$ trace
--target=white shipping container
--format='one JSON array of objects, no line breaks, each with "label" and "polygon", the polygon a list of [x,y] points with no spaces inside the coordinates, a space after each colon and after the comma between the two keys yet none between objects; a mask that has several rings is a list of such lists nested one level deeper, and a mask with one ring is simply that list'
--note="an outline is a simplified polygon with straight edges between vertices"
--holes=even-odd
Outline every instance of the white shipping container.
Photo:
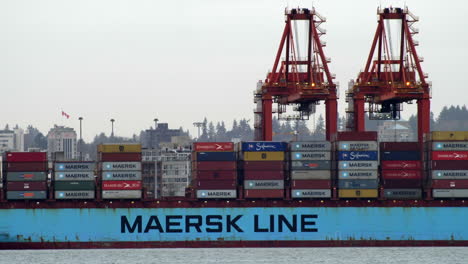
[{"label": "white shipping container", "polygon": [[443,179],[441,180],[448,179],[446,180],[453,179],[468,179],[468,170],[436,170],[432,171],[432,179]]},{"label": "white shipping container", "polygon": [[319,170],[315,171],[311,170],[295,170],[291,171],[291,179],[294,180],[314,180],[327,179],[331,179],[331,171],[329,170]]},{"label": "white shipping container", "polygon": [[141,169],[141,162],[103,162],[102,165],[102,170],[105,171],[140,171]]},{"label": "white shipping container", "polygon": [[324,151],[318,152],[291,152],[291,160],[331,160],[331,152],[322,152]]},{"label": "white shipping container", "polygon": [[291,142],[290,145],[291,151],[301,151],[305,152],[312,151],[330,151],[331,149],[331,143],[327,141],[300,141],[298,142]]},{"label": "white shipping container", "polygon": [[468,198],[468,189],[433,189],[433,197],[436,198]]},{"label": "white shipping container", "polygon": [[102,198],[105,199],[141,199],[142,195],[142,191],[140,190],[103,190],[102,193]]},{"label": "white shipping container", "polygon": [[339,141],[341,142],[337,142],[338,150],[341,151],[377,151],[378,149],[378,142],[374,141]]},{"label": "white shipping container", "polygon": [[338,164],[338,168],[341,170],[377,170],[378,168],[378,161],[339,161]]},{"label": "white shipping container", "polygon": [[327,189],[292,189],[291,192],[291,197],[294,198],[330,198],[331,196],[331,190]]},{"label": "white shipping container", "polygon": [[197,198],[206,199],[226,198],[227,199],[236,198],[237,196],[237,192],[234,188],[233,190],[197,190]]},{"label": "white shipping container", "polygon": [[94,199],[95,197],[95,191],[55,191],[55,199]]},{"label": "white shipping container", "polygon": [[377,179],[378,177],[378,171],[376,170],[340,170],[338,173],[338,178],[341,179],[363,179],[361,180],[368,179]]},{"label": "white shipping container", "polygon": [[244,183],[244,189],[284,189],[284,180],[245,180]]}]

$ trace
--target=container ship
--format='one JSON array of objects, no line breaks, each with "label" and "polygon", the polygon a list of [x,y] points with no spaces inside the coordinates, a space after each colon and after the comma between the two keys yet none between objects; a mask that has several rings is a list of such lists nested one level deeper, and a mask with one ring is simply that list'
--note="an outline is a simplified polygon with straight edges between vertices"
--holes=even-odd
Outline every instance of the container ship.
[{"label": "container ship", "polygon": [[[255,142],[194,142],[190,159],[190,183],[182,197],[154,199],[146,197],[142,178],[141,145],[111,144],[97,146],[97,162],[48,160],[44,152],[7,152],[3,158],[2,179],[3,187],[0,191],[0,249],[179,247],[266,247],[355,246],[468,246],[468,230],[464,222],[468,217],[468,131],[431,132],[429,128],[431,88],[422,69],[413,38],[417,32],[412,25],[419,19],[406,8],[379,8],[377,29],[365,69],[351,82],[346,94],[348,105],[346,131],[337,131],[337,85],[328,67],[329,60],[323,53],[324,42],[319,38],[326,33],[319,26],[327,20],[313,9],[286,9],[285,27],[273,68],[264,81],[259,82],[255,95]],[[273,141],[272,113],[291,121],[308,118],[320,102],[324,102],[326,115],[326,139],[322,141],[303,141],[279,142]],[[418,136],[415,142],[380,142],[376,132],[365,131],[366,114],[369,119],[399,120],[403,104],[414,102],[418,105]],[[387,20],[400,21],[400,49],[392,53]],[[298,53],[295,23],[306,22],[307,44],[305,58]],[[289,105],[300,114],[294,117],[283,117]]]}]

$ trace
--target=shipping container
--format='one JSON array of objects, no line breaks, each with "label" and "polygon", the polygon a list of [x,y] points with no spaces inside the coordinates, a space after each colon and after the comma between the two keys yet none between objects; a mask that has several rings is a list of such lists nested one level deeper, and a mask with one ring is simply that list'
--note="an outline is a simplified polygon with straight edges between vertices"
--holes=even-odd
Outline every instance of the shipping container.
[{"label": "shipping container", "polygon": [[312,152],[319,151],[328,151],[328,153],[331,149],[331,143],[327,141],[300,141],[298,142],[290,142],[290,147],[291,151],[303,152],[314,151]]},{"label": "shipping container", "polygon": [[291,164],[291,170],[330,170],[332,166],[332,162],[330,161],[292,161]]},{"label": "shipping container", "polygon": [[433,189],[432,191],[433,193],[432,194],[434,198],[468,198],[468,189]]},{"label": "shipping container", "polygon": [[6,155],[6,162],[32,162],[36,163],[47,162],[47,153],[45,152],[7,152]]},{"label": "shipping container", "polygon": [[338,190],[338,196],[341,198],[377,198],[378,196],[378,190],[376,189],[342,189]]},{"label": "shipping container", "polygon": [[350,171],[344,170],[340,170],[338,173],[338,178],[341,179],[353,179],[358,180],[373,179],[377,179],[378,177],[378,171],[376,170],[348,170]]},{"label": "shipping container", "polygon": [[228,190],[197,190],[197,198],[202,199],[233,199],[237,197],[237,190],[235,189],[232,189]]},{"label": "shipping container", "polygon": [[202,151],[220,151],[218,152],[227,151],[234,151],[234,143],[232,142],[196,142],[194,143],[193,144],[193,150],[197,152]]},{"label": "shipping container", "polygon": [[384,197],[388,199],[396,199],[400,200],[405,199],[421,199],[422,197],[422,190],[420,189],[385,189],[384,192]]},{"label": "shipping container", "polygon": [[261,152],[247,152],[247,151],[242,153],[241,158],[242,159],[246,161],[284,161],[285,159],[285,152],[277,152],[273,151]]},{"label": "shipping container", "polygon": [[248,190],[244,190],[244,198],[249,199],[256,199],[254,198],[261,199],[275,198],[282,199],[284,196],[284,189],[250,189]]},{"label": "shipping container", "polygon": [[338,168],[341,170],[377,170],[378,168],[378,162],[376,161],[339,161],[338,164]]},{"label": "shipping container", "polygon": [[96,167],[96,163],[92,162],[55,162],[54,167],[55,171],[81,171],[79,172],[88,171],[94,171]]},{"label": "shipping container", "polygon": [[72,171],[70,172],[55,172],[54,176],[54,180],[57,181],[92,181],[95,179],[93,171],[85,171],[81,172],[77,171]]},{"label": "shipping container", "polygon": [[468,141],[468,131],[434,131],[432,132],[431,133],[431,140],[434,141],[448,141],[452,140],[461,141]]},{"label": "shipping container", "polygon": [[382,170],[381,172],[383,180],[384,179],[422,179],[423,175],[421,170]]},{"label": "shipping container", "polygon": [[45,181],[47,180],[47,176],[46,172],[42,171],[37,171],[33,172],[7,172],[6,177],[8,182],[9,181]]},{"label": "shipping container", "polygon": [[291,152],[291,160],[331,160],[331,152]]},{"label": "shipping container", "polygon": [[396,188],[394,189],[415,188],[421,188],[422,186],[422,182],[419,178],[418,180],[412,179],[385,179],[381,181],[381,185],[386,189],[391,189]]},{"label": "shipping container", "polygon": [[314,171],[310,170],[294,170],[290,172],[291,178],[293,180],[327,180],[331,179],[332,173],[332,171],[328,170],[318,170]]},{"label": "shipping container", "polygon": [[55,199],[94,199],[95,197],[95,191],[55,191]]},{"label": "shipping container", "polygon": [[142,160],[142,154],[141,152],[131,153],[132,152],[112,153],[104,152],[98,154],[98,157],[101,162],[119,162],[124,161],[131,162],[129,161],[137,162],[141,162]]},{"label": "shipping container", "polygon": [[378,152],[376,151],[338,151],[337,154],[337,160],[348,161],[361,161],[378,160]]},{"label": "shipping container", "polygon": [[331,180],[292,180],[291,183],[291,188],[298,189],[330,189],[331,187]]},{"label": "shipping container", "polygon": [[103,172],[102,173],[102,180],[105,181],[110,180],[108,181],[131,180],[141,180],[142,176],[141,172],[137,171],[105,171]]},{"label": "shipping container", "polygon": [[338,182],[338,188],[343,189],[377,189],[379,184],[378,179],[357,180],[353,179],[340,179]]},{"label": "shipping container", "polygon": [[450,142],[432,142],[432,150],[441,151],[468,151],[468,141],[454,141]]},{"label": "shipping container", "polygon": [[432,178],[433,179],[468,179],[468,170],[435,170],[431,172]]},{"label": "shipping container", "polygon": [[245,180],[244,183],[244,189],[283,189],[284,187],[284,180]]},{"label": "shipping container", "polygon": [[140,190],[103,190],[102,193],[102,198],[105,199],[141,199],[142,195],[142,191]]},{"label": "shipping container", "polygon": [[422,162],[420,161],[381,161],[381,169],[384,170],[395,170],[399,169],[412,170],[417,170],[422,169]]},{"label": "shipping container", "polygon": [[336,141],[377,141],[378,139],[378,133],[374,131],[361,131],[357,132],[351,131],[343,131],[337,133]]},{"label": "shipping container", "polygon": [[62,190],[66,191],[71,190],[79,190],[77,191],[86,190],[93,190],[95,189],[95,185],[94,181],[58,181],[54,182],[54,189],[57,190]]},{"label": "shipping container", "polygon": [[468,189],[468,180],[432,180],[432,188],[435,189]]},{"label": "shipping container", "polygon": [[291,192],[291,197],[294,198],[330,198],[331,196],[331,190],[329,189],[292,189]]},{"label": "shipping container", "polygon": [[210,170],[215,171],[229,171],[236,170],[237,168],[237,162],[229,161],[205,161],[201,162],[193,162],[192,165],[193,170],[206,171]]},{"label": "shipping container", "polygon": [[101,144],[96,148],[98,148],[98,152],[105,153],[115,153],[128,152],[133,153],[140,152],[142,151],[141,144]]},{"label": "shipping container", "polygon": [[192,158],[196,161],[236,161],[237,157],[236,152],[195,152],[196,155],[192,155]]},{"label": "shipping container", "polygon": [[47,192],[45,191],[8,191],[6,192],[7,200],[42,200],[47,198]]},{"label": "shipping container", "polygon": [[421,152],[417,151],[383,151],[385,152],[380,152],[380,158],[383,162],[385,160],[394,161],[417,161],[422,159]]},{"label": "shipping container", "polygon": [[107,171],[133,171],[131,170],[140,171],[141,169],[141,162],[103,162],[102,165],[102,170]]},{"label": "shipping container", "polygon": [[468,170],[468,163],[467,161],[459,160],[440,160],[436,161],[431,161],[431,169],[434,170]]},{"label": "shipping container", "polygon": [[193,171],[191,176],[195,179],[204,180],[233,180],[237,179],[237,172],[236,170],[228,171],[201,171],[197,170],[199,171]]},{"label": "shipping container", "polygon": [[214,180],[216,181],[210,180],[194,180],[193,183],[194,181],[193,187],[197,188],[198,189],[204,189],[209,190],[214,189],[212,190],[221,189],[236,189],[237,187],[237,181],[235,180]]},{"label": "shipping container", "polygon": [[23,172],[28,171],[26,172],[42,171],[46,171],[48,170],[48,166],[47,162],[9,162],[11,163],[7,163],[7,171],[10,172]]},{"label": "shipping container", "polygon": [[47,189],[47,182],[44,181],[40,182],[35,182],[29,181],[31,182],[26,182],[10,181],[12,182],[7,182],[7,190],[10,191],[46,191]]},{"label": "shipping container", "polygon": [[380,142],[380,151],[421,151],[421,144],[418,143],[420,142]]},{"label": "shipping container", "polygon": [[245,161],[241,163],[241,168],[244,170],[248,170],[250,171],[255,170],[264,171],[262,170],[269,171],[277,171],[284,170],[285,168],[285,162],[283,161]]},{"label": "shipping container", "polygon": [[244,142],[240,143],[241,148],[240,150],[244,152],[246,151],[251,152],[259,151],[262,152],[271,152],[269,151],[276,152],[283,152],[288,150],[288,143],[284,142],[261,141],[260,141],[256,141],[258,142]]},{"label": "shipping container", "polygon": [[102,190],[141,190],[142,188],[142,182],[140,181],[103,181],[102,184]]},{"label": "shipping container", "polygon": [[464,160],[464,161],[468,160],[468,151],[433,151],[431,154],[431,159],[434,160]]},{"label": "shipping container", "polygon": [[250,170],[244,170],[243,176],[244,174],[244,180],[262,180],[266,179],[271,180],[284,180],[285,176],[284,171],[268,171]]},{"label": "shipping container", "polygon": [[341,142],[337,142],[338,150],[341,151],[377,151],[378,149],[378,143],[375,141],[339,141]]}]

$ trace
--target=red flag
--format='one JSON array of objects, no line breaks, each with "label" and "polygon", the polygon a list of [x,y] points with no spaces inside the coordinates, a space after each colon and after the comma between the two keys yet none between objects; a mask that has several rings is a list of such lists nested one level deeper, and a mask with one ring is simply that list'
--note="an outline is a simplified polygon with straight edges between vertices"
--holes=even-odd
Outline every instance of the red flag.
[{"label": "red flag", "polygon": [[62,116],[65,116],[68,120],[70,117],[70,115],[66,113],[62,110]]}]

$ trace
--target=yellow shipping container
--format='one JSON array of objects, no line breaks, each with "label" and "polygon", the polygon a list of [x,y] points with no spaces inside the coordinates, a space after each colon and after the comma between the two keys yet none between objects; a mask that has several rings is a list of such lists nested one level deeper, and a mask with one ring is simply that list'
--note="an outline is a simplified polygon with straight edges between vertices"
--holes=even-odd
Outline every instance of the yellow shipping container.
[{"label": "yellow shipping container", "polygon": [[130,153],[141,152],[141,144],[101,144],[99,145],[98,146],[98,152],[107,153]]},{"label": "yellow shipping container", "polygon": [[338,194],[340,198],[377,198],[378,196],[378,190],[376,189],[340,189]]},{"label": "yellow shipping container", "polygon": [[431,140],[434,141],[454,140],[456,140],[463,141],[468,140],[468,131],[433,131],[435,132],[431,132]]},{"label": "yellow shipping container", "polygon": [[285,158],[285,153],[283,152],[243,152],[244,160],[247,161],[283,161]]}]

